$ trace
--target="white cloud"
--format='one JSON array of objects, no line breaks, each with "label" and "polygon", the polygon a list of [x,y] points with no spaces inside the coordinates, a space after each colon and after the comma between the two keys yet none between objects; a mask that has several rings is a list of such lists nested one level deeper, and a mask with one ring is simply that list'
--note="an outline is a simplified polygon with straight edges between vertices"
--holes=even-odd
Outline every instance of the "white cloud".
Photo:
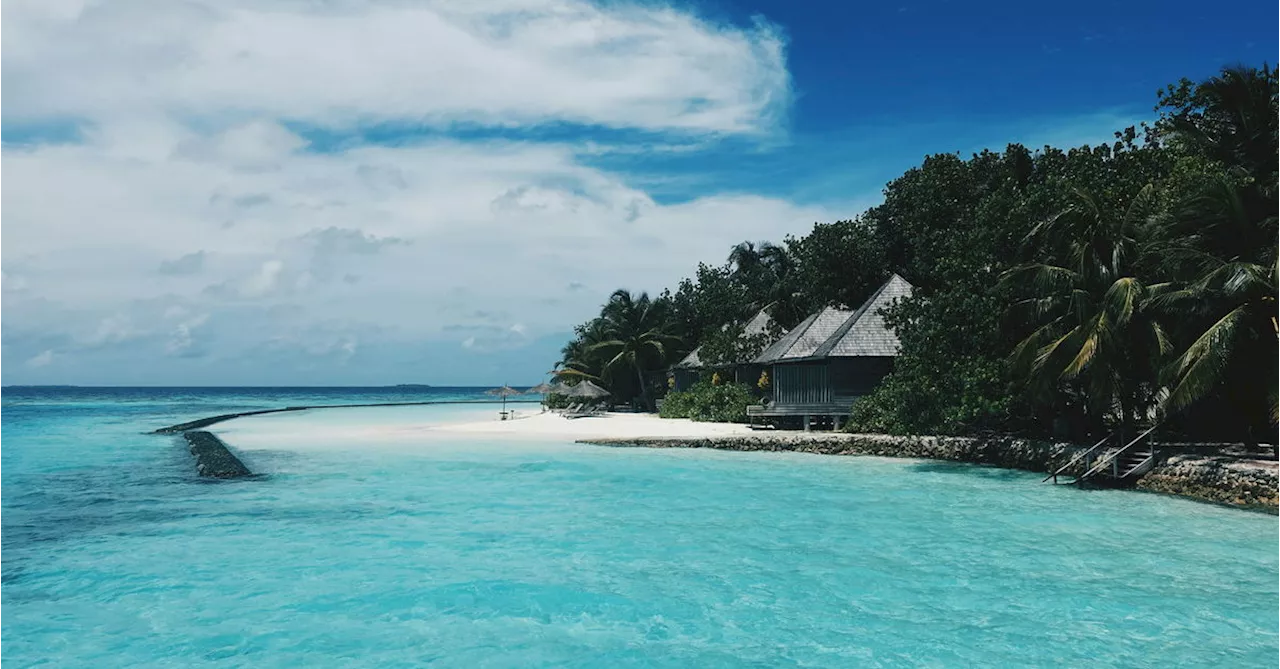
[{"label": "white cloud", "polygon": [[[142,111],[208,118],[221,113],[296,119],[326,125],[378,120],[513,125],[563,120],[614,127],[752,133],[771,130],[789,100],[789,79],[784,62],[784,41],[775,28],[762,24],[746,28],[717,25],[669,7],[624,3],[593,4],[584,0],[469,2],[449,0],[312,3],[298,1],[267,4],[245,0],[62,2],[11,0],[4,4],[3,37],[7,119],[50,117],[130,118]],[[254,161],[261,147],[278,148],[289,140],[266,125],[248,126],[222,148],[231,155]]]},{"label": "white cloud", "polygon": [[45,350],[30,358],[26,362],[27,367],[36,368],[44,367],[50,364],[54,358],[54,354],[52,350]]},{"label": "white cloud", "polygon": [[139,329],[135,328],[129,316],[121,313],[117,313],[100,320],[94,330],[82,339],[84,343],[91,346],[107,345],[120,343],[137,337],[143,334]]},{"label": "white cloud", "polygon": [[247,279],[241,287],[241,294],[246,297],[261,297],[274,290],[284,265],[280,260],[268,260],[262,264],[258,271]]},{"label": "white cloud", "polygon": [[209,314],[201,314],[176,325],[172,331],[168,342],[165,348],[166,353],[170,355],[191,355],[197,351],[195,338],[193,331],[206,323],[209,318]]},{"label": "white cloud", "polygon": [[0,272],[0,291],[7,293],[21,293],[27,289],[27,282],[26,278],[18,274],[14,274],[6,270]]},{"label": "white cloud", "polygon": [[673,142],[688,147],[688,130],[704,134],[770,132],[788,92],[779,39],[767,26],[739,29],[713,25],[676,10],[647,5],[505,2],[479,9],[471,3],[278,4],[269,9],[237,3],[15,2],[4,3],[5,122],[72,116],[89,122],[82,141],[3,149],[5,358],[24,363],[57,349],[61,369],[87,369],[95,363],[139,370],[167,352],[167,371],[202,357],[219,360],[223,369],[287,370],[282,361],[311,369],[359,358],[370,380],[402,372],[436,343],[472,353],[431,363],[465,370],[463,357],[495,356],[563,332],[592,314],[615,286],[655,292],[693,271],[698,261],[720,261],[742,239],[777,239],[821,221],[853,214],[747,194],[713,194],[676,204],[661,204],[622,174],[587,164],[600,145],[589,141],[464,141],[444,134],[403,144],[345,146],[340,150],[315,151],[288,121],[334,124],[388,120],[514,125],[554,120],[676,133]]},{"label": "white cloud", "polygon": [[[615,286],[655,292],[689,274],[699,261],[719,261],[741,239],[777,239],[838,213],[753,195],[713,195],[678,204],[659,204],[620,176],[582,165],[572,146],[519,143],[469,144],[442,140],[410,146],[357,148],[338,153],[293,152],[280,156],[279,170],[247,172],[234,162],[194,161],[177,153],[151,161],[119,156],[114,144],[91,143],[4,151],[5,261],[20,252],[30,256],[22,264],[27,290],[5,296],[7,323],[36,323],[29,310],[49,300],[73,315],[47,321],[47,327],[90,329],[99,345],[174,326],[160,326],[166,311],[217,312],[241,304],[292,309],[290,319],[303,324],[333,318],[390,327],[403,342],[451,338],[444,325],[464,322],[477,310],[509,313],[504,327],[528,340],[566,329],[590,315]],[[501,207],[492,203],[521,190],[546,193],[539,207]],[[371,170],[400,175],[405,187],[386,189],[363,178]],[[162,264],[196,254],[202,259],[197,271],[161,271]],[[271,201],[244,206],[228,204],[258,193],[268,193]],[[185,349],[185,333],[157,345],[165,350]],[[210,351],[233,355],[235,350],[210,342]],[[491,351],[482,336],[471,345]],[[54,189],[77,197],[49,197]],[[90,322],[75,327],[74,314]]]}]

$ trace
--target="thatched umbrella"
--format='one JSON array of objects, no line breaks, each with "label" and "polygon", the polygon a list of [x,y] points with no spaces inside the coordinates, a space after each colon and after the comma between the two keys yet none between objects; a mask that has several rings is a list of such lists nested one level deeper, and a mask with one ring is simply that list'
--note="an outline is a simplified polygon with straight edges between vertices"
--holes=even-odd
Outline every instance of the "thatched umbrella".
[{"label": "thatched umbrella", "polygon": [[609,396],[611,392],[587,380],[585,380],[566,390],[564,394],[575,397],[580,397],[588,399],[596,399]]},{"label": "thatched umbrella", "polygon": [[546,410],[546,397],[557,390],[556,386],[544,382],[530,388],[525,392],[529,394],[539,394],[543,396],[541,403],[543,412]]},{"label": "thatched umbrella", "polygon": [[486,394],[500,396],[502,399],[502,409],[505,413],[505,406],[506,398],[510,396],[520,395],[522,392],[507,385],[502,386],[502,387],[486,391]]}]

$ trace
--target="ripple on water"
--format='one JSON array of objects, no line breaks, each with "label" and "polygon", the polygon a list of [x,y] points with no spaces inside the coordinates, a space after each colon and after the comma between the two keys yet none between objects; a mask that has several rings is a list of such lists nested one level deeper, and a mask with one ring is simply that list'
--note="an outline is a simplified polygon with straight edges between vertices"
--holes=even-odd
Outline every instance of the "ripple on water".
[{"label": "ripple on water", "polygon": [[1040,485],[1035,475],[946,463],[778,454],[598,448],[565,444],[440,443],[413,451],[255,450],[248,454],[266,480],[200,486],[171,442],[83,416],[31,418],[12,430],[5,411],[4,512],[4,658],[20,665],[46,660],[60,666],[531,666],[1275,666],[1277,659],[1277,526],[1271,517],[1136,493],[1079,491]]}]

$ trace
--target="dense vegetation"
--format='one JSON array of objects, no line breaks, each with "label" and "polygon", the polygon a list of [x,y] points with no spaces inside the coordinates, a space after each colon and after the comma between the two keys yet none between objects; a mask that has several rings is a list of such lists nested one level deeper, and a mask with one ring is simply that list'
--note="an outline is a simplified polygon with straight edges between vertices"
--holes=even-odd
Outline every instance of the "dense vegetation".
[{"label": "dense vegetation", "polygon": [[619,291],[563,350],[562,375],[598,378],[617,395],[647,405],[666,388],[664,369],[701,343],[704,362],[740,360],[765,344],[738,340],[742,322],[763,307],[786,329],[825,305],[857,306],[893,271],[915,284],[917,293],[885,314],[903,343],[894,371],[877,390],[854,405],[853,428],[882,432],[962,434],[991,430],[1079,437],[1109,428],[1133,429],[1160,419],[1170,429],[1194,436],[1253,441],[1275,428],[1277,405],[1277,81],[1274,69],[1227,67],[1218,76],[1198,83],[1184,80],[1159,92],[1155,123],[1121,130],[1112,144],[1065,149],[1012,146],[971,156],[936,154],[886,186],[883,203],[852,220],[817,224],[808,235],[776,244],[743,242],[721,266],[700,265],[692,278],[655,298]]},{"label": "dense vegetation", "polygon": [[754,402],[754,394],[747,385],[729,383],[717,384],[708,380],[698,382],[686,391],[669,393],[659,413],[664,418],[689,418],[697,421],[746,423],[748,419],[745,407]]}]

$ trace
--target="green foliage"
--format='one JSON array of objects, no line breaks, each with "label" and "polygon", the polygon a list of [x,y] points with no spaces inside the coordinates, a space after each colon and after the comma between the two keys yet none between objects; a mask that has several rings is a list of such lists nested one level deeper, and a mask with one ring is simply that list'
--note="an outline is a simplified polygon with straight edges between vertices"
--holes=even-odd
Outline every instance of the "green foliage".
[{"label": "green foliage", "polygon": [[899,372],[889,376],[871,395],[860,398],[854,402],[846,431],[868,433],[965,435],[1006,427],[1013,398],[1009,395],[1004,365],[999,361],[970,358],[960,358],[948,364],[945,369],[933,369],[924,374],[913,368],[918,363],[912,360],[900,361]]},{"label": "green foliage", "polygon": [[882,243],[871,226],[860,220],[848,220],[827,224],[818,223],[805,237],[786,239],[786,246],[796,265],[794,282],[801,294],[791,313],[783,314],[775,313],[775,318],[786,327],[792,327],[811,313],[829,305],[858,306],[888,278],[888,267]]},{"label": "green foliage", "polygon": [[1146,285],[1141,278],[1143,255],[1159,225],[1153,220],[1158,204],[1154,187],[1146,185],[1124,210],[1110,210],[1090,194],[1078,190],[1067,208],[1034,227],[1027,239],[1036,245],[1039,260],[1007,271],[1002,281],[1025,298],[1017,303],[1035,329],[1015,347],[1012,356],[1015,373],[1026,380],[1028,390],[1042,397],[1057,390],[1063,382],[1079,384],[1087,400],[1087,415],[1132,429],[1155,403],[1158,391],[1157,368],[1170,350],[1169,339],[1148,303],[1162,287]]},{"label": "green foliage", "polygon": [[563,358],[554,372],[559,379],[587,378],[600,381],[617,397],[623,399],[639,398],[644,406],[650,406],[654,390],[653,374],[665,368],[679,339],[670,334],[669,301],[663,298],[652,300],[646,293],[635,296],[624,290],[617,290],[602,309],[601,316],[576,329],[577,337],[562,349]]},{"label": "green foliage", "polygon": [[941,434],[958,435],[1013,426],[1012,415],[1016,402],[1000,347],[993,345],[1001,340],[1001,309],[1008,299],[999,292],[991,292],[974,282],[964,284],[970,288],[936,294],[932,298],[922,292],[897,304],[886,313],[886,322],[898,332],[902,347],[892,373],[871,394],[855,402],[847,430],[899,434]]},{"label": "green foliage", "polygon": [[741,384],[728,384],[714,385],[706,380],[693,385],[688,391],[670,393],[664,398],[660,416],[664,418],[684,418],[706,422],[729,422],[742,423],[747,422],[746,407],[755,402],[754,395],[748,386]]},{"label": "green foliage", "polygon": [[[781,328],[789,328],[824,306],[857,306],[894,271],[917,287],[914,296],[887,310],[885,322],[897,332],[902,349],[888,378],[854,406],[850,429],[902,433],[964,434],[989,430],[1066,434],[1075,438],[1160,417],[1188,433],[1252,439],[1275,423],[1277,410],[1277,154],[1277,78],[1275,69],[1232,67],[1203,82],[1182,81],[1159,92],[1156,123],[1122,129],[1111,143],[1067,149],[1008,147],[969,156],[935,154],[885,186],[884,201],[854,220],[817,224],[807,235],[786,238],[781,245],[747,241],[732,247],[723,266],[700,265],[694,276],[654,301],[654,324],[622,337],[607,304],[600,317],[578,328],[558,367],[560,375],[600,377],[619,397],[648,397],[650,378],[701,344],[700,358],[713,365],[749,360],[781,333],[742,338],[745,321],[765,307]],[[695,391],[668,394],[664,415],[695,414],[694,400],[709,402],[717,387],[701,383]]]},{"label": "green foliage", "polygon": [[704,337],[701,344],[700,357],[704,364],[713,365],[746,363],[759,356],[767,346],[778,339],[782,333],[776,322],[764,333],[749,335],[744,335],[744,324],[740,322],[732,324]]}]

